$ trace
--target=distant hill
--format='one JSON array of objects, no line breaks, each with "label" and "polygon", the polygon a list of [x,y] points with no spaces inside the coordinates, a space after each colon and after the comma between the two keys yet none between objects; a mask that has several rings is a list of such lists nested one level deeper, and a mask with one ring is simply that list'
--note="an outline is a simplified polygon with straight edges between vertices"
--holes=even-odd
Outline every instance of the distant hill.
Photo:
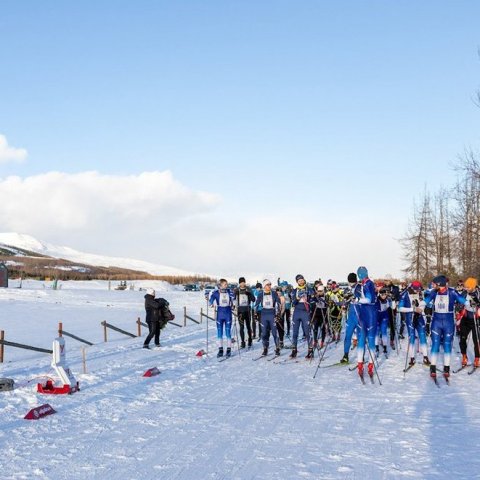
[{"label": "distant hill", "polygon": [[46,277],[57,278],[64,280],[71,279],[160,279],[180,283],[203,279],[210,282],[210,277],[199,275],[172,267],[152,263],[140,260],[117,257],[111,257],[85,253],[63,246],[58,246],[40,241],[29,235],[14,233],[0,233],[0,260],[8,265],[11,277],[20,276],[42,279]]}]

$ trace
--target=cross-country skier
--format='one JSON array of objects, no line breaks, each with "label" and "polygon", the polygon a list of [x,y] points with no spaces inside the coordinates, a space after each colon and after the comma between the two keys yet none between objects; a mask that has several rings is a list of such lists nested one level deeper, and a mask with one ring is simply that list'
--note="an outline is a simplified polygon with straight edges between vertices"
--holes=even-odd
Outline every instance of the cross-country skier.
[{"label": "cross-country skier", "polygon": [[283,316],[286,326],[286,336],[290,338],[291,318],[291,305],[292,307],[291,298],[291,289],[287,281],[282,281],[280,284],[285,300],[285,308]]},{"label": "cross-country skier", "polygon": [[472,332],[472,338],[474,346],[475,357],[474,364],[476,368],[480,367],[480,357],[478,333],[478,309],[480,305],[480,293],[477,284],[477,279],[470,277],[464,281],[464,287],[467,293],[466,298],[465,310],[462,317],[460,325],[460,347],[462,355],[462,366],[466,366],[468,362],[467,355],[467,342],[470,332]]},{"label": "cross-country skier", "polygon": [[379,349],[380,335],[382,340],[383,352],[385,354],[387,354],[387,328],[390,323],[392,313],[391,302],[386,288],[381,288],[377,297],[376,303],[377,321],[377,332],[375,344],[375,348],[377,357],[379,353]]},{"label": "cross-country skier", "polygon": [[293,337],[292,341],[293,347],[290,357],[294,359],[297,355],[297,348],[299,329],[301,324],[306,338],[308,348],[308,352],[306,358],[313,358],[313,348],[311,344],[310,333],[310,303],[313,296],[313,292],[307,285],[304,277],[300,274],[298,274],[295,279],[297,283],[297,287],[292,291],[292,303],[294,307],[293,317],[292,321],[293,325]]},{"label": "cross-country skier", "polygon": [[385,288],[391,301],[391,305],[390,326],[389,324],[390,332],[390,345],[393,350],[395,349],[395,337],[397,325],[396,321],[397,315],[397,309],[398,303],[400,299],[400,291],[399,287],[393,284],[392,280],[387,279],[385,283]]},{"label": "cross-country skier", "polygon": [[466,303],[466,299],[460,295],[452,288],[448,287],[448,279],[443,275],[439,275],[432,280],[432,285],[433,289],[425,296],[425,304],[433,303],[433,313],[431,327],[431,336],[432,340],[430,374],[432,378],[436,378],[436,365],[440,346],[442,343],[444,350],[444,375],[447,379],[450,375],[450,367],[452,343],[455,327],[454,311],[456,302],[463,305]]},{"label": "cross-country skier", "polygon": [[344,303],[348,305],[344,344],[344,355],[340,361],[342,363],[349,363],[349,352],[351,345],[352,337],[355,330],[358,330],[358,309],[354,305],[361,296],[360,290],[361,286],[358,282],[356,273],[349,273],[348,278],[349,288],[348,293],[344,295]]},{"label": "cross-country skier", "polygon": [[262,355],[265,356],[268,354],[270,331],[272,333],[275,345],[275,355],[280,355],[280,350],[276,324],[276,318],[280,313],[280,299],[275,291],[272,291],[272,286],[270,280],[263,280],[263,291],[259,293],[255,303],[255,310],[261,313],[262,331],[263,351]]},{"label": "cross-country skier", "polygon": [[332,336],[332,341],[335,341],[340,338],[342,323],[342,317],[343,313],[342,308],[342,300],[343,302],[342,294],[338,285],[336,281],[332,281],[330,288],[331,289],[326,295],[328,303],[328,310],[329,322],[331,330]]},{"label": "cross-country skier", "polygon": [[415,365],[415,331],[418,334],[420,350],[423,355],[423,364],[430,365],[427,353],[427,345],[425,327],[425,316],[424,318],[425,303],[421,296],[422,284],[418,281],[413,281],[402,293],[398,305],[399,312],[404,315],[406,323],[409,338],[408,347],[408,351],[410,355],[409,365]]},{"label": "cross-country skier", "polygon": [[279,345],[280,349],[284,348],[285,326],[285,310],[286,300],[285,295],[280,286],[274,287],[280,301],[280,309],[279,313],[276,318],[276,322],[279,339]]},{"label": "cross-country skier", "polygon": [[362,266],[357,269],[357,276],[360,282],[361,288],[356,291],[358,303],[354,304],[354,308],[358,309],[359,323],[359,334],[357,350],[358,374],[363,378],[364,368],[364,357],[366,342],[369,352],[368,375],[373,378],[374,370],[372,354],[370,349],[375,345],[376,329],[377,324],[376,317],[375,302],[376,298],[375,285],[368,275],[368,271],[366,267]]},{"label": "cross-country skier", "polygon": [[223,332],[225,329],[225,334],[227,341],[227,346],[226,355],[228,358],[231,354],[231,337],[232,315],[232,309],[235,304],[235,300],[234,293],[229,289],[227,280],[221,279],[219,283],[219,288],[211,294],[209,302],[210,306],[213,306],[216,302],[217,308],[216,318],[217,330],[217,338],[219,350],[218,351],[217,357],[222,357],[224,353],[223,344]]},{"label": "cross-country skier", "polygon": [[[256,338],[256,334],[257,322],[258,324],[258,339],[260,340],[262,335],[261,328],[261,314],[260,312],[256,312],[254,308],[254,302],[252,305],[253,313],[252,326],[253,336],[254,340]],[[255,299],[259,297],[258,296],[262,291],[262,284],[259,282],[257,282],[255,288],[253,292]]]},{"label": "cross-country skier", "polygon": [[[327,324],[327,300],[325,297],[325,289],[323,285],[318,284],[315,291],[313,313],[311,321],[313,332],[313,348],[323,348],[325,340],[328,325]],[[320,347],[318,347],[319,329],[321,333]]]},{"label": "cross-country skier", "polygon": [[252,347],[252,337],[251,314],[251,304],[255,302],[255,297],[251,291],[246,285],[246,281],[244,277],[239,277],[239,286],[235,293],[236,297],[235,301],[237,309],[241,342],[240,348],[245,348],[245,326],[246,326],[248,337],[248,347]]}]

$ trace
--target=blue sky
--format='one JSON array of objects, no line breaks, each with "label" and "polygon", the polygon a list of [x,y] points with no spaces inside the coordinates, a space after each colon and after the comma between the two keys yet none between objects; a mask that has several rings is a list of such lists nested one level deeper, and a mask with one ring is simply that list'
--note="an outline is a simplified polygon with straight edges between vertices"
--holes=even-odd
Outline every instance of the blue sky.
[{"label": "blue sky", "polygon": [[[450,164],[465,148],[479,149],[480,110],[471,101],[480,85],[479,30],[480,6],[479,2],[293,1],[234,2],[228,1],[53,2],[4,1],[0,8],[0,50],[3,66],[0,78],[0,132],[11,146],[28,150],[26,161],[0,163],[0,179],[15,175],[23,179],[23,198],[13,198],[16,206],[29,192],[27,179],[56,171],[74,176],[93,169],[108,179],[170,169],[177,189],[215,194],[219,199],[192,213],[182,207],[174,220],[156,207],[147,216],[150,229],[138,231],[136,244],[131,241],[132,226],[128,222],[115,224],[116,236],[105,241],[105,232],[94,223],[83,223],[84,230],[72,230],[47,219],[56,218],[56,210],[47,211],[43,229],[11,221],[12,208],[0,215],[0,231],[21,228],[34,235],[98,253],[136,256],[189,269],[236,276],[240,269],[257,276],[278,272],[287,276],[301,270],[312,276],[344,276],[357,264],[371,264],[376,275],[399,272],[402,254],[395,239],[404,232],[415,194],[453,182]],[[110,218],[118,214],[106,199],[98,208],[110,213]],[[59,200],[74,216],[77,205]],[[302,254],[296,260],[294,252],[301,243]],[[98,212],[81,211],[83,215],[95,217]]]}]

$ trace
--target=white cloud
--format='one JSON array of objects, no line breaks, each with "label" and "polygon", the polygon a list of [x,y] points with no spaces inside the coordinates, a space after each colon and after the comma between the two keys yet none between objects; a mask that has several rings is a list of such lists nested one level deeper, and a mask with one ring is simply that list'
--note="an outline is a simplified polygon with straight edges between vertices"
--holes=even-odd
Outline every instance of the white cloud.
[{"label": "white cloud", "polygon": [[27,155],[27,150],[20,148],[16,148],[8,145],[7,139],[5,136],[0,134],[0,163],[15,162],[22,162],[26,159]]},{"label": "white cloud", "polygon": [[174,179],[170,171],[158,172],[145,172],[138,175],[123,176],[117,175],[104,175],[93,171],[74,174],[52,172],[24,178],[12,176],[0,180],[0,221],[1,229],[27,233],[52,242],[86,248],[108,254],[116,247],[118,252],[125,252],[127,246],[148,249],[157,248],[158,233],[170,228],[179,221],[210,210],[219,203],[219,197],[214,194],[191,190]]}]

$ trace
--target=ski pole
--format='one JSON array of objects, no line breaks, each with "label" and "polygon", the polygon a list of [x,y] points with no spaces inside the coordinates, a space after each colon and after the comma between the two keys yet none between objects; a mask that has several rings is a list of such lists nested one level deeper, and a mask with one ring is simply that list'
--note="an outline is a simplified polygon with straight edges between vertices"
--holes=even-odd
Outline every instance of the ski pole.
[{"label": "ski pole", "polygon": [[405,380],[407,366],[409,350],[410,348],[410,340],[408,337],[408,341],[406,355],[404,370],[404,378]]}]

